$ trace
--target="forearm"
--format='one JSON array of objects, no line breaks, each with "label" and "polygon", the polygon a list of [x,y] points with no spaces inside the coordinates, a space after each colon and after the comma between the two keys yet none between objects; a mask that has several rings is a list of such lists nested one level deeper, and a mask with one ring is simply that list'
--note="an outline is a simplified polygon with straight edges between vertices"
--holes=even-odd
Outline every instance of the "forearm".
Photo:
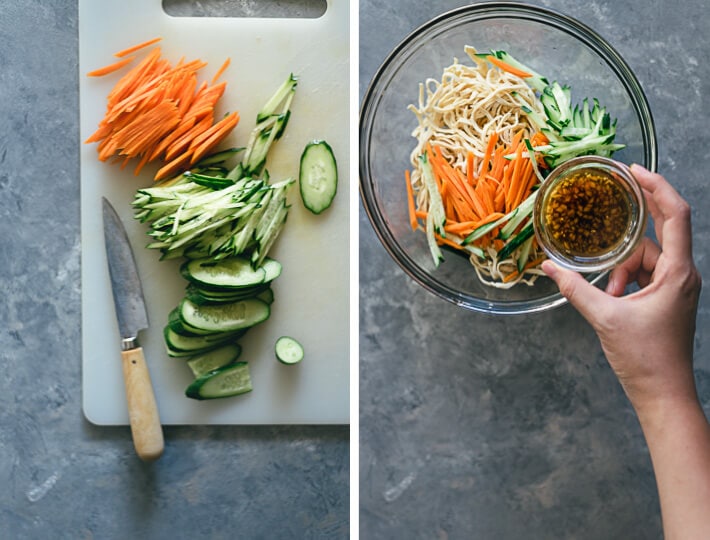
[{"label": "forearm", "polygon": [[658,487],[665,536],[667,540],[705,538],[710,530],[710,426],[695,394],[684,398],[656,402],[638,409],[639,419],[649,448]]}]

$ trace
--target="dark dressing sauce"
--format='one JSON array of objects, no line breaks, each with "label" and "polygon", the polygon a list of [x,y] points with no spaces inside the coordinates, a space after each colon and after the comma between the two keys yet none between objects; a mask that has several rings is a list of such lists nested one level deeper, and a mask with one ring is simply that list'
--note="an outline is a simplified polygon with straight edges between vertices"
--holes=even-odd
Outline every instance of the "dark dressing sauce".
[{"label": "dark dressing sauce", "polygon": [[623,240],[626,234],[631,214],[630,204],[627,196],[609,172],[597,169],[584,169],[575,172],[560,181],[550,193],[544,216],[544,221],[554,242],[562,252],[570,256],[589,257],[596,256],[611,250]]}]

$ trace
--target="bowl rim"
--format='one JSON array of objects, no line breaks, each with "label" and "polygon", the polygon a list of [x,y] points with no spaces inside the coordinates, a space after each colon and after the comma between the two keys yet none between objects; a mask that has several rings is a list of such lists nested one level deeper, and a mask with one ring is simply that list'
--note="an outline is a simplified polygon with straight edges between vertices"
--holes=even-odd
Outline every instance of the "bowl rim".
[{"label": "bowl rim", "polygon": [[[534,301],[526,300],[492,301],[463,294],[432,277],[402,249],[387,228],[385,219],[377,205],[371,202],[373,192],[368,157],[369,144],[367,140],[373,112],[379,100],[375,99],[382,79],[388,74],[393,63],[417,37],[455,18],[473,17],[472,21],[509,16],[547,25],[566,33],[579,40],[598,55],[615,75],[627,93],[641,125],[645,168],[655,172],[657,168],[658,152],[655,125],[648,101],[637,78],[621,55],[599,33],[580,21],[559,11],[522,2],[487,2],[467,5],[445,11],[420,25],[406,35],[390,52],[379,66],[369,83],[363,95],[359,113],[359,188],[362,205],[376,235],[385,249],[403,271],[416,282],[434,295],[472,311],[500,315],[525,314],[545,311],[566,304],[568,300],[558,292]],[[609,271],[587,275],[588,280],[594,284],[598,283]]]}]

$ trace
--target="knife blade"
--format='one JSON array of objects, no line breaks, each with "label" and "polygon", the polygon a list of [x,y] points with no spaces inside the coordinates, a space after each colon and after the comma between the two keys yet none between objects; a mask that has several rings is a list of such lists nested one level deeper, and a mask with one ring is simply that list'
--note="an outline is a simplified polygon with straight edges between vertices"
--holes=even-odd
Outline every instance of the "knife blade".
[{"label": "knife blade", "polygon": [[122,367],[131,431],[136,452],[143,461],[151,461],[159,458],[162,454],[164,447],[163,433],[156,401],[150,376],[142,348],[138,342],[138,333],[148,327],[148,317],[140,279],[129,239],[120,217],[107,199],[102,196],[102,207],[106,253],[115,310],[121,342]]}]

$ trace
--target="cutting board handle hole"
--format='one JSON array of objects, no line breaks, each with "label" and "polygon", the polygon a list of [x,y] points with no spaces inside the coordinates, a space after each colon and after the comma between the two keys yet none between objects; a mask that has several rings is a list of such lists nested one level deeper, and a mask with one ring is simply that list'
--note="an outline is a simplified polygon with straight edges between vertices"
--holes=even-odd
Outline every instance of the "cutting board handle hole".
[{"label": "cutting board handle hole", "polygon": [[223,17],[246,18],[281,18],[314,19],[320,18],[327,10],[327,0],[254,0],[245,2],[233,0],[204,0],[200,2],[195,2],[191,0],[162,0],[163,10],[169,15],[175,17]]}]

